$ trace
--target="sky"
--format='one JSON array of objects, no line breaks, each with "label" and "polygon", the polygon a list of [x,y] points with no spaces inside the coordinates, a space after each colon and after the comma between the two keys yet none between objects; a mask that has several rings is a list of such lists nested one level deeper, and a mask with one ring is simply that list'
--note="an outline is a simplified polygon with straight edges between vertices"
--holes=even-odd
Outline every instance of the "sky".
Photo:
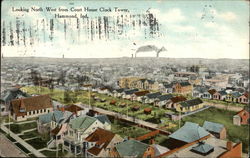
[{"label": "sky", "polygon": [[[160,49],[163,47],[167,50],[160,53],[160,57],[179,58],[204,58],[215,59],[220,58],[249,59],[249,2],[242,0],[235,1],[221,0],[191,0],[167,1],[161,0],[155,1],[131,0],[117,1],[113,0],[99,1],[52,1],[48,0],[38,1],[24,1],[6,0],[2,1],[1,20],[1,51],[4,56],[14,57],[19,56],[56,57],[77,58],[98,58],[131,57],[139,47],[147,45],[153,45]],[[133,27],[133,19],[128,20],[126,25],[126,18],[123,19],[124,26],[117,23],[117,19],[121,19],[121,15],[128,17],[140,15],[141,18],[149,13],[152,14],[157,22],[159,29],[155,31],[153,35],[150,32],[149,24],[144,26],[139,25],[138,18],[135,22]],[[94,35],[90,37],[87,27],[84,29],[85,25],[95,28],[99,27],[98,23],[98,17],[102,17],[109,16],[112,21],[108,22],[110,35],[107,37],[104,30],[104,23],[100,27],[103,34],[99,36],[97,28],[93,30]],[[66,15],[86,15],[95,20],[87,24],[81,21],[78,28],[76,18],[55,18],[55,14]],[[64,12],[57,9],[69,9],[73,7],[77,9],[86,8],[97,9],[97,12],[78,11],[80,12],[72,11]],[[157,52],[151,51],[138,53],[136,57],[155,57]],[[44,11],[13,11],[21,7],[28,9],[41,7]],[[27,29],[20,32],[19,37],[20,43],[17,42],[17,28],[16,21],[17,17],[20,21],[20,30]],[[50,12],[46,11],[46,7],[56,8],[58,11]],[[106,9],[111,9],[111,12],[105,12],[99,11],[102,7]],[[122,12],[116,12],[115,8],[126,9]],[[54,18],[53,24],[52,35],[50,19]],[[13,44],[11,44],[11,28],[13,31]],[[26,32],[25,39],[22,32]],[[65,27],[67,28],[66,34]]]}]

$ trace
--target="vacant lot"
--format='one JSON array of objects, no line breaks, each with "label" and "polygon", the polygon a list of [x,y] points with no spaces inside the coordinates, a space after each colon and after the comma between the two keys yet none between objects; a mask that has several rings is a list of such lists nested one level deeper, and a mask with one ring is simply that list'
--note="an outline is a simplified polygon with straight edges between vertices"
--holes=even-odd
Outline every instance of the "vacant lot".
[{"label": "vacant lot", "polygon": [[[193,122],[197,123],[202,126],[205,120],[209,121],[224,124],[227,130],[227,136],[228,140],[235,142],[241,141],[243,144],[243,151],[246,152],[248,151],[248,146],[249,136],[248,131],[249,133],[249,128],[247,125],[241,126],[239,126],[233,125],[233,116],[237,113],[230,111],[228,111],[210,107],[212,108],[207,109],[203,111],[190,116],[184,117],[183,121],[187,121]],[[185,122],[182,122],[182,123],[183,124]]]}]

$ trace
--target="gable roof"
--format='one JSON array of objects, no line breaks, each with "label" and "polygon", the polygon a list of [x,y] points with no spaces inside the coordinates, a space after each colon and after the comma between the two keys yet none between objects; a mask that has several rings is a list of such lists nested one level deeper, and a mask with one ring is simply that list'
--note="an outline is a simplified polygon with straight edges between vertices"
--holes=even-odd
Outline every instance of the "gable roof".
[{"label": "gable roof", "polygon": [[89,149],[88,148],[88,152],[89,152],[94,155],[98,156],[98,155],[101,151],[101,150],[106,148],[112,140],[114,138],[115,134],[109,131],[99,128],[98,127],[95,131],[86,138],[85,139],[86,141],[91,142],[95,142],[96,144],[95,146]]},{"label": "gable roof", "polygon": [[122,88],[120,89],[115,89],[113,92],[117,91],[115,92],[120,93],[121,93],[127,89]]},{"label": "gable roof", "polygon": [[149,93],[149,91],[147,90],[145,91],[140,91],[133,93],[137,96],[143,96]]},{"label": "gable roof", "polygon": [[128,140],[126,141],[125,141],[115,146],[116,149],[119,154],[119,156],[123,157],[128,156],[138,157],[142,157],[144,153],[147,149],[150,146],[146,144],[136,140]]},{"label": "gable roof", "polygon": [[157,97],[160,101],[168,100],[172,98],[173,97],[172,94],[168,94],[164,95],[161,95]]},{"label": "gable roof", "polygon": [[183,87],[192,85],[188,82],[180,82],[179,84]]},{"label": "gable roof", "polygon": [[151,99],[154,98],[155,98],[161,95],[161,93],[159,92],[155,92],[157,93],[152,93],[146,94],[147,97]]},{"label": "gable roof", "polygon": [[196,141],[204,137],[209,135],[209,134],[204,128],[199,126],[198,124],[190,122],[186,122],[182,127],[170,135],[169,137],[174,139],[179,140],[184,142],[189,143]]},{"label": "gable roof", "polygon": [[183,107],[188,107],[198,105],[204,102],[199,98],[197,98],[195,99],[189,100],[181,102],[180,105]]},{"label": "gable roof", "polygon": [[41,114],[38,118],[38,121],[42,123],[43,124],[45,124],[51,122],[52,120],[56,122],[58,122],[63,118],[64,114],[62,111],[55,110],[55,111],[42,115]]},{"label": "gable roof", "polygon": [[106,115],[99,115],[94,117],[96,118],[101,122],[104,124],[105,122],[109,124],[111,124],[110,120],[109,119]]},{"label": "gable roof", "polygon": [[207,91],[212,95],[216,93],[216,90],[215,89],[211,89]]},{"label": "gable roof", "polygon": [[182,101],[186,101],[187,99],[183,96],[177,96],[172,98],[171,97],[171,101],[174,103],[177,103]]},{"label": "gable roof", "polygon": [[126,90],[123,92],[127,95],[132,94],[138,91],[138,89],[128,89],[130,90]]},{"label": "gable roof", "polygon": [[83,129],[85,130],[94,123],[97,119],[93,117],[87,116],[81,116],[74,119],[71,119],[69,123],[70,127],[73,129]]},{"label": "gable roof", "polygon": [[218,91],[219,94],[223,96],[223,95],[227,95],[228,94],[224,91]]},{"label": "gable roof", "polygon": [[64,110],[71,112],[75,114],[79,111],[84,110],[84,109],[78,106],[73,104],[74,105],[64,106]]},{"label": "gable roof", "polygon": [[234,91],[230,93],[232,94],[231,95],[236,98],[241,97],[239,96],[243,96],[239,93],[240,92]]},{"label": "gable roof", "polygon": [[22,116],[26,114],[26,112],[37,110],[49,108],[52,108],[52,101],[49,95],[38,95],[40,96],[35,96],[27,98],[23,98],[17,99],[11,101],[11,104],[13,108],[13,112],[17,115],[15,116]]},{"label": "gable roof", "polygon": [[212,122],[206,121],[205,121],[203,125],[203,128],[210,132],[220,133],[220,132],[224,127],[224,125],[222,124]]},{"label": "gable roof", "polygon": [[4,91],[2,95],[1,94],[1,99],[2,101],[7,103],[11,101],[12,100],[20,98],[31,97],[29,94],[25,93],[18,88],[14,88]]}]

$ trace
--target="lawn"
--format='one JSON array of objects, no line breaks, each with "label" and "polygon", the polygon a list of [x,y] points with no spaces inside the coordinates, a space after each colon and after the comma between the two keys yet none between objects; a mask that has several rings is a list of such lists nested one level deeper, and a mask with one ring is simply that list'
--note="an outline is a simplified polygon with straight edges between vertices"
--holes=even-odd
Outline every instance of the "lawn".
[{"label": "lawn", "polygon": [[[160,124],[160,120],[164,114],[165,113],[170,111],[170,110],[159,108],[149,104],[143,104],[139,102],[135,101],[131,101],[126,99],[111,97],[113,96],[108,96],[104,94],[95,93],[91,93],[91,94],[95,94],[95,96],[101,99],[105,99],[107,101],[103,102],[97,101],[92,98],[90,100],[90,104],[93,106],[101,108],[107,110],[117,112],[123,114],[127,114],[132,117],[133,117],[153,123]],[[74,91],[68,91],[66,95],[63,90],[54,90],[52,91],[45,87],[24,87],[23,89],[30,94],[49,94],[51,98],[65,104],[71,104],[77,102],[81,102],[85,104],[89,104],[89,93],[90,92],[81,90],[73,92]],[[145,108],[151,108],[152,110],[151,114],[145,114],[144,111]],[[133,111],[132,112],[131,107],[135,106],[136,105],[140,106],[140,109],[137,111]],[[109,102],[113,100],[117,101],[115,105],[111,105]],[[123,107],[118,106],[123,103],[127,103],[127,106]],[[65,100],[65,96],[67,96],[66,98]]]},{"label": "lawn", "polygon": [[19,136],[23,139],[31,138],[36,137],[40,135],[37,131],[38,130],[33,130],[35,131],[25,132],[23,135]]},{"label": "lawn", "polygon": [[[247,125],[239,126],[233,125],[233,117],[236,113],[231,111],[227,111],[222,109],[212,108],[213,107],[210,108],[205,110],[201,112],[199,112],[193,115],[189,116],[183,118],[183,121],[188,121],[197,123],[202,126],[205,120],[209,121],[224,124],[227,130],[227,136],[228,140],[235,142],[241,141],[243,144],[243,152],[247,152],[248,150],[248,143],[249,137],[248,133],[249,128]],[[184,122],[181,123],[184,124]]]},{"label": "lawn", "polygon": [[[41,150],[41,153],[48,157],[56,157],[56,151],[43,150],[42,152]],[[67,153],[67,151],[62,152],[62,150],[59,150],[58,153],[59,158],[60,157],[64,157]]]},{"label": "lawn", "polygon": [[[35,122],[30,122],[32,123],[17,124],[16,123],[10,124],[10,130],[13,132],[17,134],[23,132],[21,131],[32,129],[37,127],[37,123]],[[9,128],[9,125],[4,125],[8,128]]]},{"label": "lawn", "polygon": [[32,139],[27,141],[25,141],[36,149],[41,149],[47,147],[47,140],[43,140],[42,138],[34,138],[36,139]]},{"label": "lawn", "polygon": [[149,132],[151,131],[143,128],[137,127],[134,125],[127,123],[122,122],[117,120],[111,120],[112,124],[111,125],[111,130],[112,132],[117,134],[124,138],[125,137],[127,136],[132,138],[136,138]]}]

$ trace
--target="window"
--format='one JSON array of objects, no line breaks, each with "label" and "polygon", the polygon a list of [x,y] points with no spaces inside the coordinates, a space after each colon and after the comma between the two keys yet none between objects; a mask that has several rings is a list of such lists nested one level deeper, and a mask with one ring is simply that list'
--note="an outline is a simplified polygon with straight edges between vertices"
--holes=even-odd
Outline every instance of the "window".
[{"label": "window", "polygon": [[29,115],[31,115],[31,112],[29,112]]},{"label": "window", "polygon": [[44,109],[44,112],[46,112],[46,109]]},{"label": "window", "polygon": [[37,115],[39,112],[39,110],[37,110]]}]

